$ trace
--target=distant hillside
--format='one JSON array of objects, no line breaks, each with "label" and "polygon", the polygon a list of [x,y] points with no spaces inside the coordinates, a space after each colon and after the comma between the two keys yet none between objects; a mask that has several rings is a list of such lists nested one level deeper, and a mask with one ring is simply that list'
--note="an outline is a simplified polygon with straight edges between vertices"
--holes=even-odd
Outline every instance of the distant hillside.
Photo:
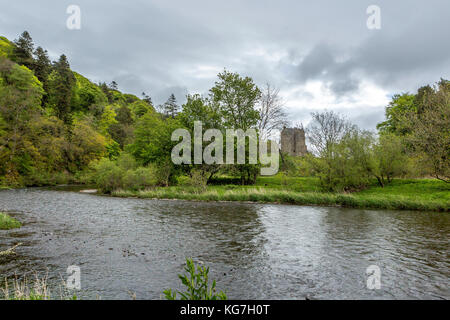
[{"label": "distant hillside", "polygon": [[0,185],[38,185],[49,184],[55,175],[63,173],[67,177],[85,169],[91,161],[105,157],[114,158],[118,156],[125,146],[133,141],[135,121],[148,112],[155,112],[148,96],[143,99],[119,91],[114,80],[109,86],[105,83],[94,83],[79,73],[72,71],[67,57],[63,55],[56,61],[51,62],[45,49],[35,46],[29,34],[25,32],[14,42],[0,35]]}]

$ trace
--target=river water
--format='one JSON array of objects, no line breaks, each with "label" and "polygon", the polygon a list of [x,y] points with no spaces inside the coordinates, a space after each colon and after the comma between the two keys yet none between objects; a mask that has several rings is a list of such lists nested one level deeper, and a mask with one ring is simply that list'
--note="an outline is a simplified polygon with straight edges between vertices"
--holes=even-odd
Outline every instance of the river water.
[{"label": "river water", "polygon": [[[21,229],[0,232],[0,251],[20,242],[24,243],[16,251],[17,255],[0,258],[0,279],[38,272],[42,275],[48,273],[51,285],[67,278],[66,270],[69,265],[80,266],[82,291],[77,294],[82,298],[129,299],[131,291],[139,299],[160,299],[165,288],[181,289],[177,274],[183,271],[185,256],[210,267],[210,277],[217,280],[217,288],[225,290],[230,299],[449,299],[450,262],[449,257],[450,216],[446,213],[370,210],[282,205],[214,202],[208,203],[180,201],[114,198],[71,192],[33,188],[0,192],[0,211],[7,212],[24,224]],[[367,289],[367,268],[372,265],[379,266],[381,289]]]}]

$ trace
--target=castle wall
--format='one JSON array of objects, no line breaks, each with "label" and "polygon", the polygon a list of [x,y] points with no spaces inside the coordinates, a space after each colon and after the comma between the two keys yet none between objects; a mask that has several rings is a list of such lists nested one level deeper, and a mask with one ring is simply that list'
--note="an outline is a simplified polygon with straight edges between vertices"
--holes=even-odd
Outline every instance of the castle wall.
[{"label": "castle wall", "polygon": [[305,139],[305,133],[303,129],[295,128],[284,128],[281,133],[281,152],[286,153],[291,156],[303,156],[307,154],[307,149]]}]

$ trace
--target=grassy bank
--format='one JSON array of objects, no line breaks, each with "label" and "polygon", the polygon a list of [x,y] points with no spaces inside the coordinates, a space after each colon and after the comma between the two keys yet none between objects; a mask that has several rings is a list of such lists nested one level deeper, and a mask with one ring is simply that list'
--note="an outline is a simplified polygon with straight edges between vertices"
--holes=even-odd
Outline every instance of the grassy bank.
[{"label": "grassy bank", "polygon": [[0,211],[0,230],[7,230],[21,227],[21,223],[15,219],[4,213],[1,213]]},{"label": "grassy bank", "polygon": [[405,180],[396,180],[384,188],[378,187],[375,183],[365,190],[349,194],[333,193],[324,193],[319,191],[318,181],[313,178],[297,178],[276,176],[259,178],[255,186],[217,185],[208,186],[204,191],[197,188],[182,186],[149,189],[141,191],[118,190],[112,193],[112,196],[125,197],[195,200],[200,201],[245,201],[267,203],[278,203],[304,205],[341,206],[355,208],[407,210],[436,211],[450,212],[450,187],[441,181],[429,179]]}]

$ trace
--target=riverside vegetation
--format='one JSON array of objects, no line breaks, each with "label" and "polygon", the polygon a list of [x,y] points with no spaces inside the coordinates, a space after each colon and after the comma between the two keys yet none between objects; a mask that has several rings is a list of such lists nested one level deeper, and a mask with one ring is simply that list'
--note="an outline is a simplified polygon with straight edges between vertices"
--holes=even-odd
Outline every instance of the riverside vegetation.
[{"label": "riverside vegetation", "polygon": [[45,49],[35,46],[30,35],[25,31],[14,43],[0,36],[0,188],[53,185],[70,183],[95,184],[101,192],[118,196],[216,201],[222,200],[346,206],[350,207],[445,211],[449,211],[450,147],[450,81],[442,79],[434,85],[423,86],[415,93],[396,94],[386,109],[386,120],[377,126],[378,132],[363,131],[340,115],[330,111],[312,114],[312,120],[306,129],[310,153],[302,158],[292,158],[282,154],[281,172],[275,177],[258,176],[261,164],[220,165],[216,164],[176,165],[171,162],[171,151],[178,141],[171,141],[171,133],[178,128],[188,129],[192,136],[195,121],[202,121],[202,130],[217,129],[223,133],[228,129],[256,129],[261,137],[269,137],[288,123],[278,92],[269,85],[261,90],[250,78],[224,70],[206,96],[188,95],[183,106],[177,105],[176,97],[172,94],[164,105],[154,106],[151,97],[143,92],[142,98],[120,92],[117,83],[94,83],[70,69],[68,58],[62,54],[57,61],[51,62]]},{"label": "riverside vegetation", "polygon": [[15,219],[4,213],[0,212],[0,230],[8,230],[21,227],[21,223]]}]

